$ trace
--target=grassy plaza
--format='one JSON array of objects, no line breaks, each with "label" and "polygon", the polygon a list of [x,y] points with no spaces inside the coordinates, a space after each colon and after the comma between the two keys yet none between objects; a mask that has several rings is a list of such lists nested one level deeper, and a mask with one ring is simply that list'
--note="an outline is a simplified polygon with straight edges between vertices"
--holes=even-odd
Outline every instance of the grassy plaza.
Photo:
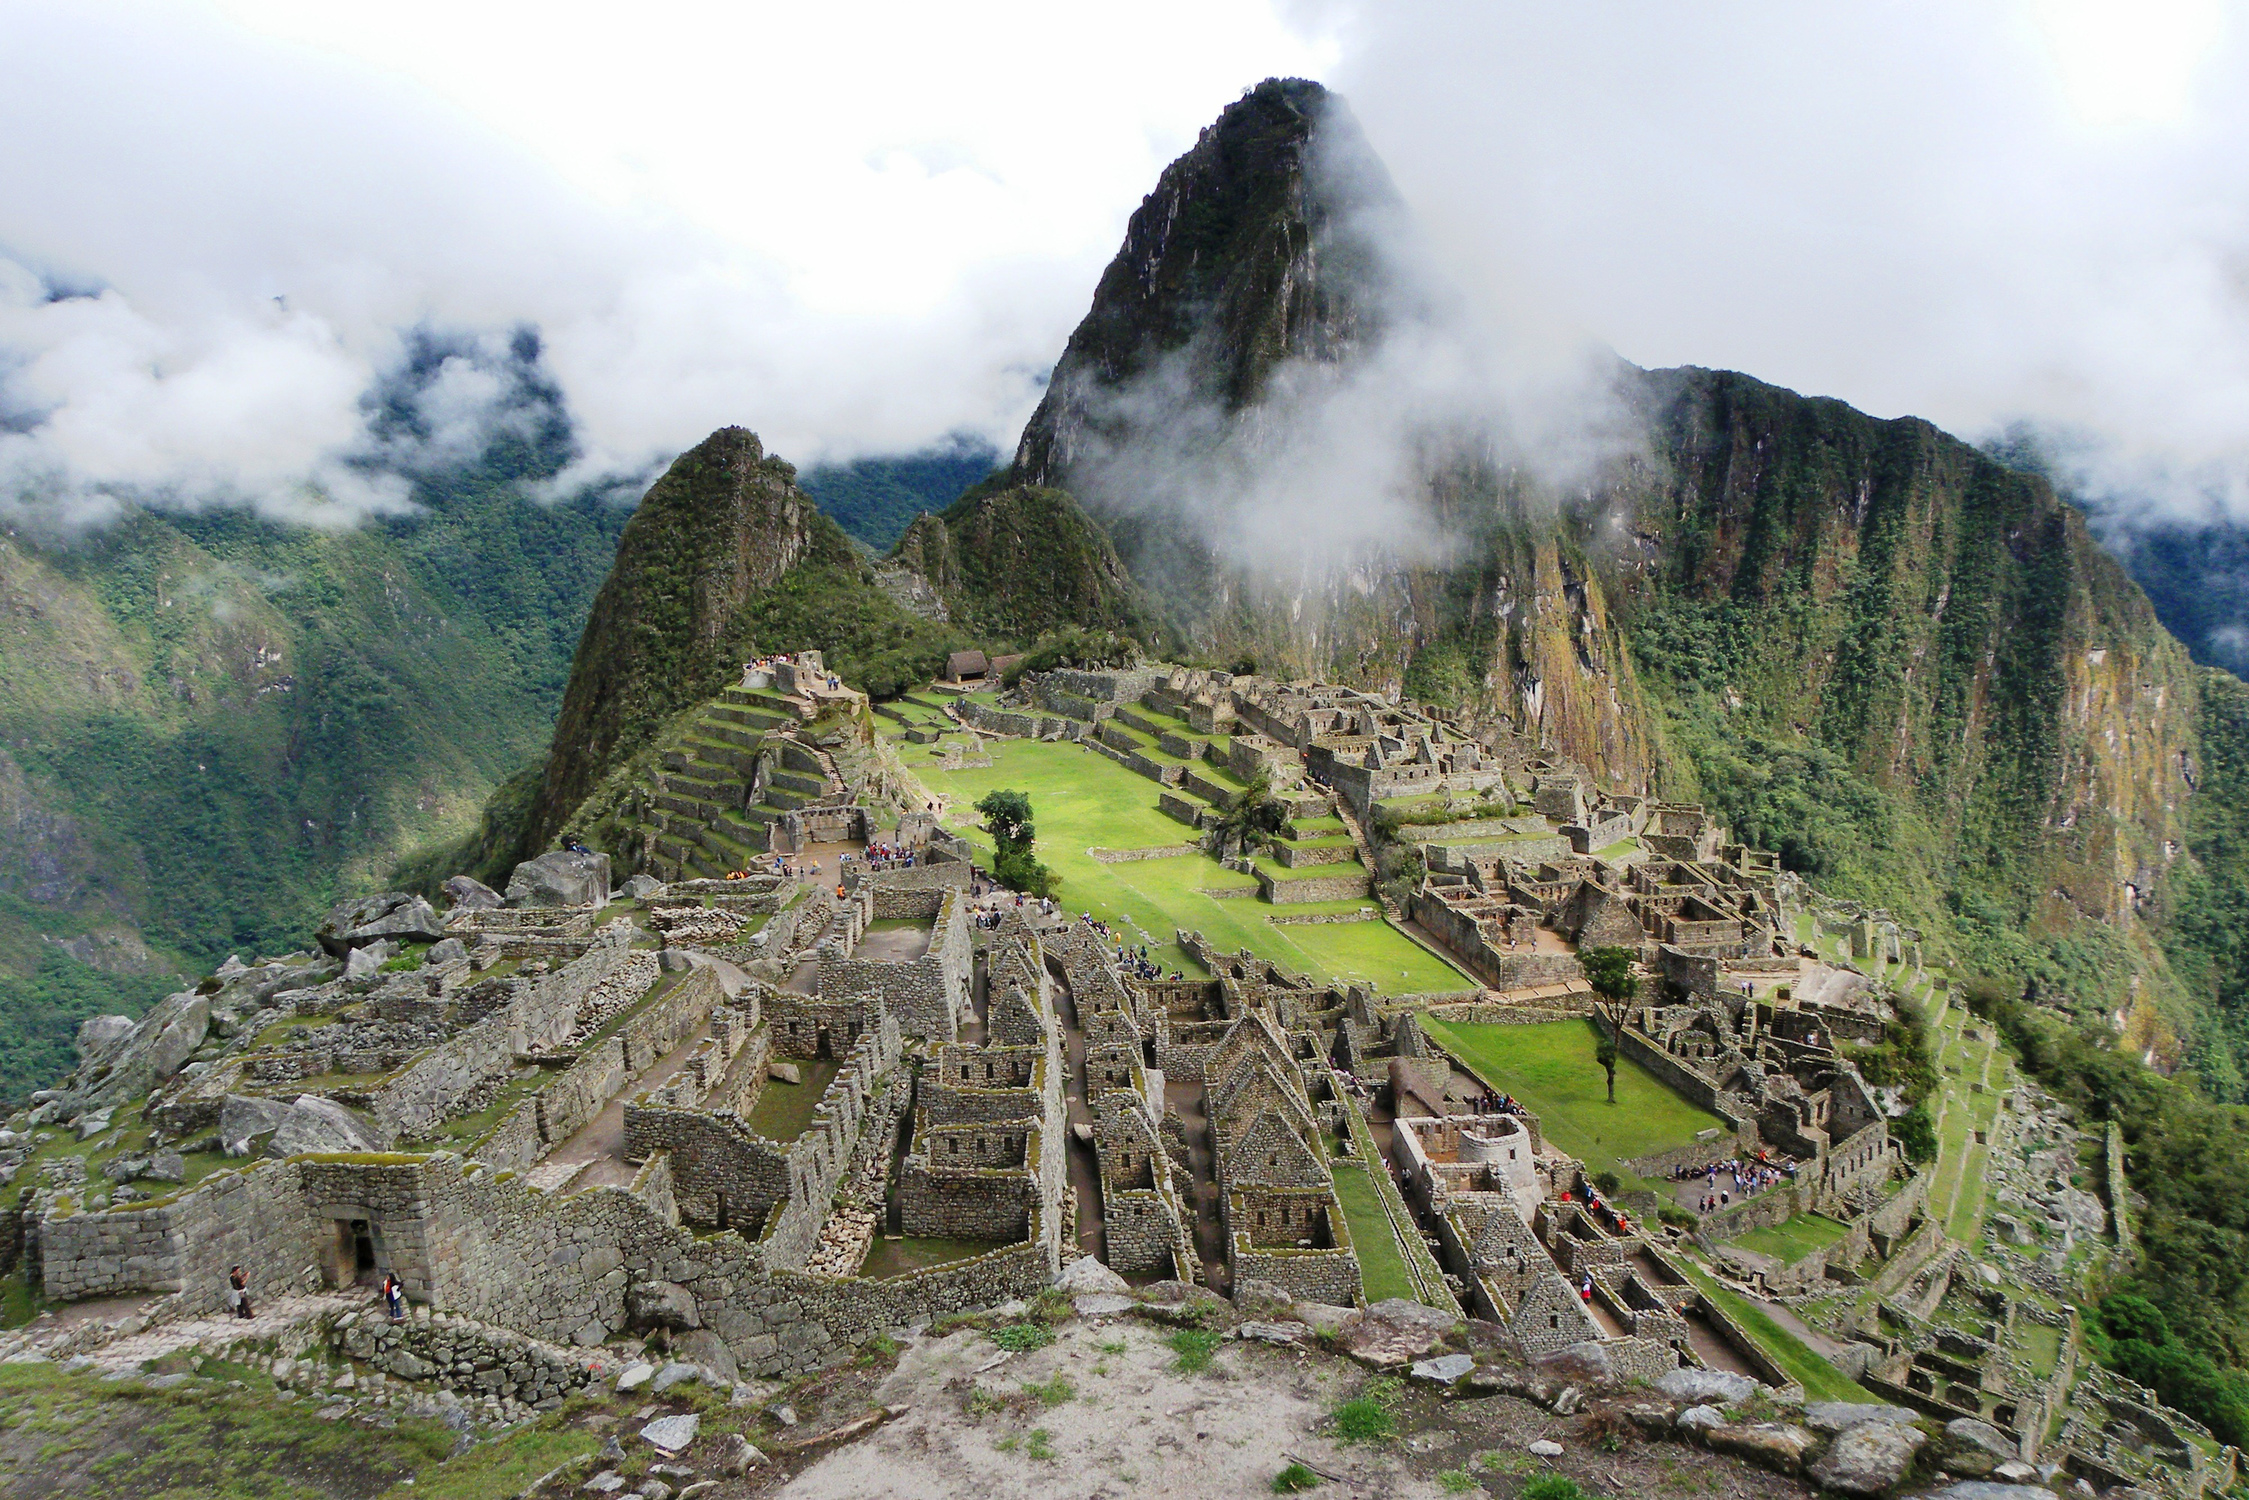
[{"label": "grassy plaza", "polygon": [[1702,1131],[1725,1127],[1721,1118],[1686,1101],[1629,1058],[1618,1061],[1615,1104],[1608,1103],[1605,1075],[1595,1056],[1596,1034],[1591,1021],[1571,1020],[1524,1025],[1451,1023],[1431,1018],[1425,1022],[1429,1034],[1488,1085],[1512,1095],[1539,1118],[1546,1141],[1585,1162],[1590,1171],[1611,1170],[1630,1178],[1625,1160],[1692,1142]]},{"label": "grassy plaza", "polygon": [[[1176,929],[1198,930],[1222,952],[1243,949],[1319,979],[1370,983],[1388,994],[1472,990],[1472,980],[1382,920],[1312,925],[1274,925],[1276,908],[1255,898],[1256,881],[1196,852],[1104,864],[1090,851],[1184,847],[1194,843],[1195,831],[1157,810],[1157,784],[1076,743],[1002,739],[984,742],[993,764],[948,772],[923,746],[898,745],[907,763],[933,791],[950,798],[947,825],[989,852],[972,805],[987,792],[1001,788],[1024,791],[1031,799],[1038,831],[1038,857],[1063,879],[1056,896],[1072,914],[1090,911],[1122,934],[1144,937],[1157,961],[1191,974],[1201,972],[1172,941]],[[1371,901],[1288,907],[1289,915],[1376,909]]]}]

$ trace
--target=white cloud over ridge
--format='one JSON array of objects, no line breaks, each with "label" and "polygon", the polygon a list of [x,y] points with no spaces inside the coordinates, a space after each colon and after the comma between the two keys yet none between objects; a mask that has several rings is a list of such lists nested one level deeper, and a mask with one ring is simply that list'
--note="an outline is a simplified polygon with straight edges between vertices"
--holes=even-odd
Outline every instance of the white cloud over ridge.
[{"label": "white cloud over ridge", "polygon": [[[1247,79],[1315,64],[1315,53],[1259,3],[1141,6],[1131,35],[1105,36],[1110,18],[1004,3],[972,16],[920,7],[821,16],[804,7],[646,6],[623,24],[614,8],[461,6],[71,5],[0,0],[0,489],[96,521],[125,493],[183,505],[244,503],[285,519],[344,522],[402,504],[403,486],[381,471],[471,449],[500,400],[493,360],[466,355],[421,394],[447,406],[413,455],[372,434],[366,400],[423,328],[496,336],[529,325],[569,410],[582,459],[564,482],[645,472],[722,423],[753,425],[773,449],[799,461],[911,448],[956,429],[1010,440],[1140,190]],[[1141,84],[1191,23],[1207,45]]]},{"label": "white cloud over ridge", "polygon": [[[2249,99],[2249,10],[2235,0],[2025,0],[1979,8],[1917,1],[1855,11],[1732,0],[1687,9],[1603,0],[1570,8],[1451,0],[1171,0],[1104,8],[993,0],[971,7],[513,7],[414,0],[350,9],[261,0],[92,6],[0,0],[0,495],[93,522],[128,495],[337,525],[400,507],[416,467],[455,461],[526,415],[506,340],[530,326],[582,453],[568,480],[642,473],[721,423],[743,422],[798,462],[912,448],[958,430],[1009,444],[1142,192],[1222,105],[1267,73],[1309,72],[1342,90],[1480,318],[1550,344],[1582,337],[1644,364],[1715,364],[1978,437],[2024,419],[2071,434],[2071,462],[2089,485],[2177,512],[2249,514]],[[461,340],[420,389],[413,431],[385,430],[368,403],[426,329]]]}]

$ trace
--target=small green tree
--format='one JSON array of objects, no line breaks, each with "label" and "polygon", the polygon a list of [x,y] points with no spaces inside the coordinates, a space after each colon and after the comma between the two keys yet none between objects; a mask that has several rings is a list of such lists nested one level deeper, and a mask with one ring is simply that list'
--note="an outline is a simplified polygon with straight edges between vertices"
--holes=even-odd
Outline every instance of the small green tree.
[{"label": "small green tree", "polygon": [[1621,1051],[1621,1026],[1640,982],[1634,970],[1635,956],[1631,949],[1620,946],[1600,946],[1580,951],[1579,961],[1596,995],[1595,1013],[1607,1029],[1598,1038],[1596,1056],[1606,1075],[1608,1103],[1615,1104],[1615,1074]]},{"label": "small green tree", "polygon": [[1261,773],[1254,777],[1240,790],[1228,796],[1218,808],[1209,826],[1215,851],[1221,858],[1236,850],[1245,853],[1277,836],[1287,824],[1289,813],[1288,805],[1273,796],[1269,778]]},{"label": "small green tree", "polygon": [[984,828],[994,841],[993,876],[1002,885],[1040,898],[1049,895],[1059,879],[1035,857],[1036,829],[1029,795],[1012,789],[994,789],[975,804],[976,810],[984,815]]}]

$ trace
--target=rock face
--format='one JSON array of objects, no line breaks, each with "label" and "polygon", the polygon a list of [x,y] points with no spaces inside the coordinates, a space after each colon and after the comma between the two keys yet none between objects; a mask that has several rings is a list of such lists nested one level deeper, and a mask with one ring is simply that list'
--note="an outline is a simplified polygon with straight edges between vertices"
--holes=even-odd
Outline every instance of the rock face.
[{"label": "rock face", "polygon": [[386,940],[398,943],[434,943],[445,936],[442,920],[425,899],[405,892],[386,892],[338,903],[328,914],[314,934],[321,947],[334,957],[344,957],[352,950]]},{"label": "rock face", "polygon": [[[1609,396],[1629,438],[1569,496],[1520,474],[1427,457],[1400,527],[1453,541],[1446,565],[1425,572],[1369,549],[1298,566],[1238,542],[1222,499],[1180,506],[1160,480],[1233,443],[1245,453],[1321,414],[1300,401],[1413,348],[1386,340],[1421,316],[1386,269],[1395,196],[1343,107],[1315,83],[1273,80],[1233,104],[1161,178],[1132,220],[1018,445],[1011,481],[1067,489],[1112,535],[1128,570],[1208,656],[1249,655],[1271,676],[1310,676],[1440,701],[1538,738],[1623,791],[1649,791],[1660,739],[1642,676],[1655,673],[1673,701],[1726,697],[1727,752],[1751,764],[1768,758],[1765,736],[1803,737],[1887,803],[1879,817],[1925,821],[1928,837],[1904,852],[1941,889],[1970,867],[2029,924],[2130,923],[2185,840],[2204,681],[2136,588],[2049,485],[1917,420],[1883,421],[1726,372],[1615,368]],[[2129,1010],[2120,1046],[2173,1053],[2148,1001]],[[1730,678],[1706,678],[1703,628],[1723,617]],[[1801,830],[1735,827],[1775,847]],[[1630,547],[1587,549],[1588,535],[1631,536]]]},{"label": "rock face", "polygon": [[1084,1256],[1065,1267],[1055,1283],[1059,1290],[1072,1295],[1103,1293],[1122,1293],[1129,1290],[1129,1282],[1095,1257]]},{"label": "rock face", "polygon": [[610,887],[610,862],[607,854],[554,851],[516,865],[507,883],[506,904],[512,907],[599,907],[607,903]]}]

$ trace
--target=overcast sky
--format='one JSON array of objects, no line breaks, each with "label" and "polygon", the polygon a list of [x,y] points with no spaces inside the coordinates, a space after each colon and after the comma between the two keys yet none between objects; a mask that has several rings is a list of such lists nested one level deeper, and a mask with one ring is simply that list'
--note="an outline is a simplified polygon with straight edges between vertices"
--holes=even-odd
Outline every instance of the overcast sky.
[{"label": "overcast sky", "polygon": [[[373,450],[361,401],[417,325],[474,337],[535,325],[585,450],[581,473],[638,473],[724,422],[745,423],[799,462],[911,448],[963,429],[1009,443],[1141,195],[1216,111],[1264,75],[1306,73],[1343,90],[1460,282],[1501,315],[1649,363],[1724,365],[1890,415],[1920,413],[1972,438],[2023,418],[2085,433],[2106,473],[2179,507],[2215,492],[2249,508],[2249,13],[2216,0],[1855,6],[1140,0],[1128,4],[486,6],[469,3],[0,4],[0,489],[98,516],[101,496],[130,492],[335,521],[403,502],[401,489],[343,462]],[[426,395],[442,442],[455,445],[503,400],[501,364],[467,357]]]}]

